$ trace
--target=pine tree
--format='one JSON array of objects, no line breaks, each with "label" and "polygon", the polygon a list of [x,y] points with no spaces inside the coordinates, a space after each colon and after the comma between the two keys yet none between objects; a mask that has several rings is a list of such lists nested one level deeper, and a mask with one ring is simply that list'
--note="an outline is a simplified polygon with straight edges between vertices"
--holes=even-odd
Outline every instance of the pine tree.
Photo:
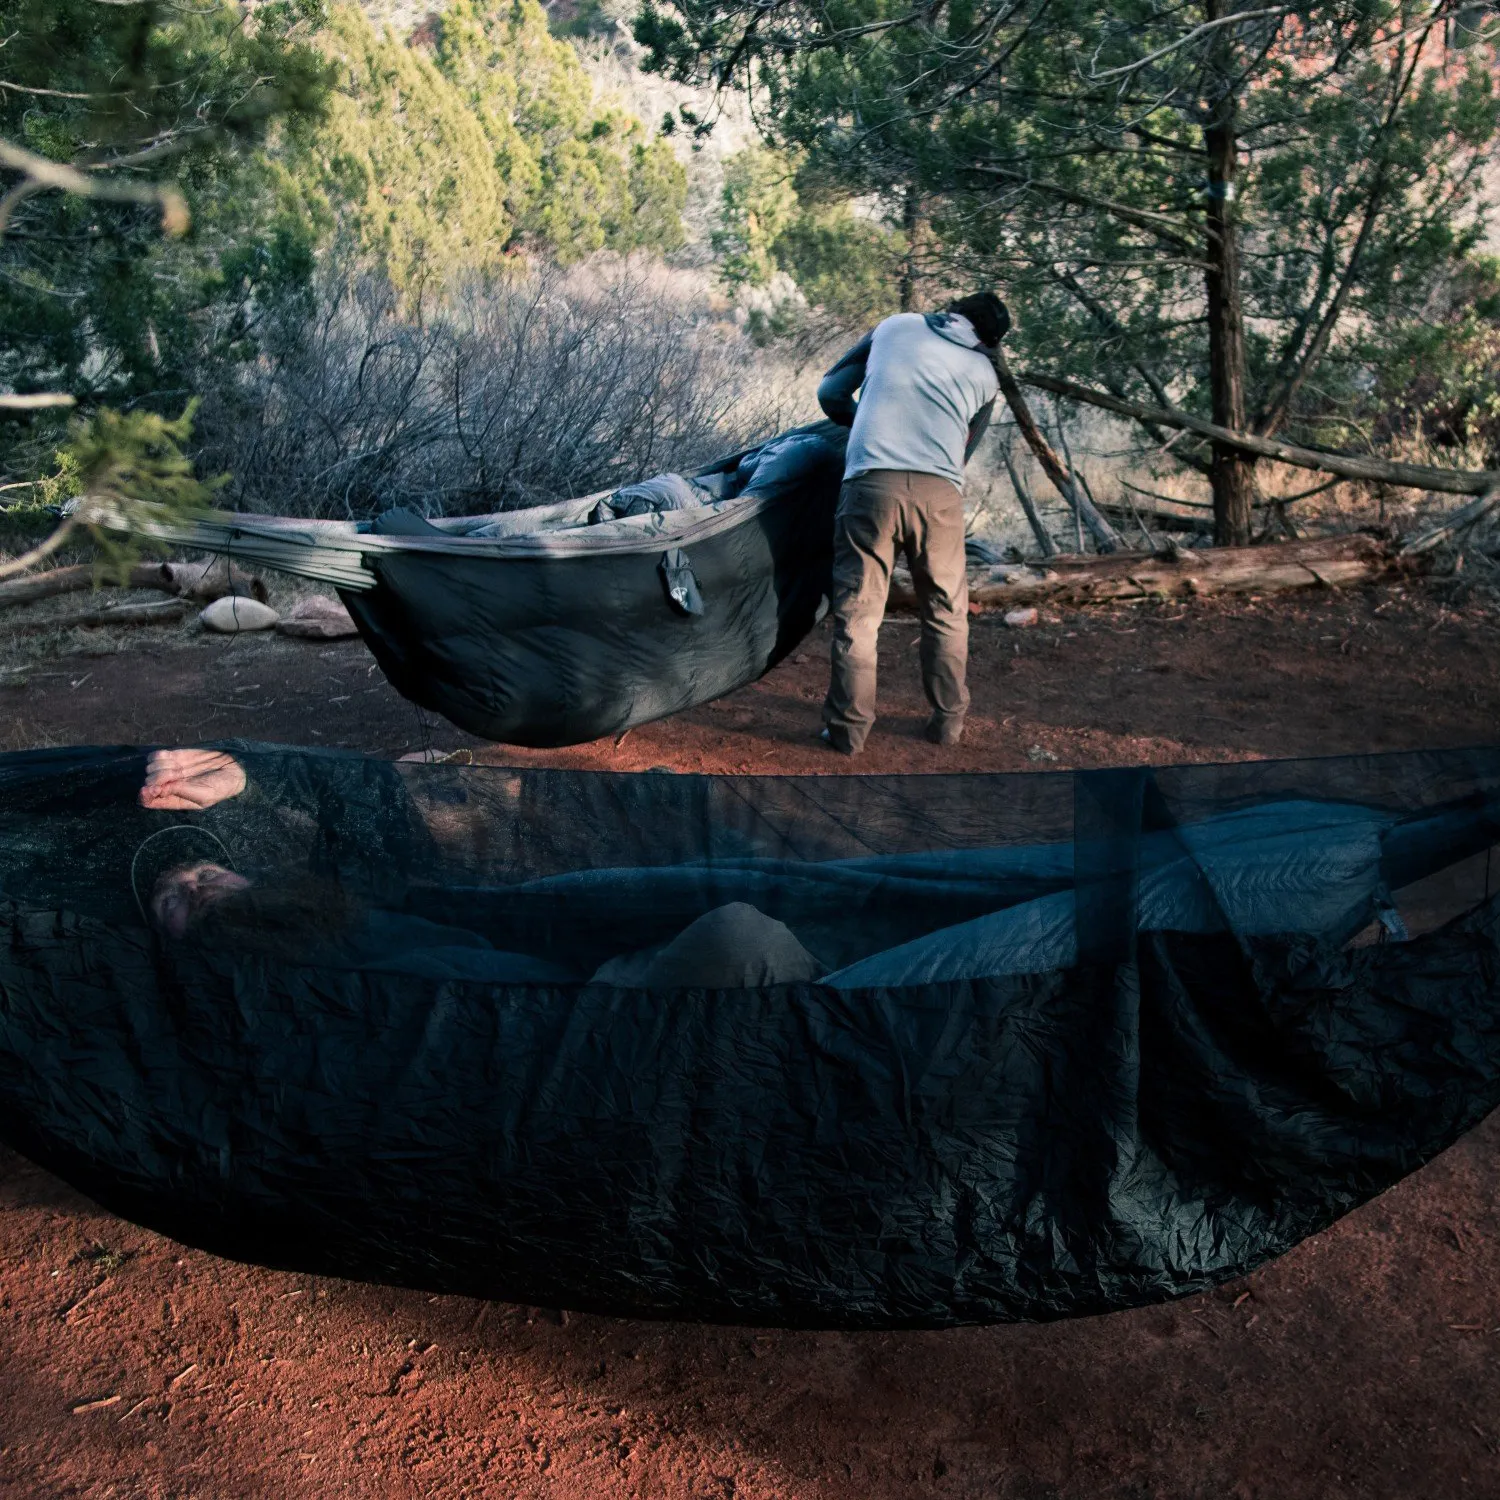
[{"label": "pine tree", "polygon": [[430,23],[431,51],[375,29],[357,6],[336,8],[323,43],[339,67],[340,87],[323,129],[291,144],[282,156],[282,192],[320,232],[335,225],[410,293],[463,275],[500,275],[530,250],[566,264],[599,250],[670,249],[681,243],[686,175],[665,141],[646,140],[639,122],[596,101],[590,81],[570,43],[552,36],[540,6],[529,0],[495,8],[458,0]]},{"label": "pine tree", "polygon": [[[753,87],[768,138],[805,154],[821,176],[856,192],[920,198],[951,281],[985,279],[1007,287],[1020,318],[1013,343],[1060,373],[1076,373],[1146,405],[1182,405],[1224,427],[1333,445],[1355,439],[1373,364],[1478,241],[1481,166],[1497,131],[1493,33],[1464,0],[1370,0],[1264,5],[1255,0],[1198,0],[1186,7],[1145,0],[956,0],[916,9],[888,0],[677,0],[669,11],[647,5],[636,30],[659,69]],[[1247,540],[1257,460],[1225,442],[1174,450],[1211,480],[1219,541]]]}]

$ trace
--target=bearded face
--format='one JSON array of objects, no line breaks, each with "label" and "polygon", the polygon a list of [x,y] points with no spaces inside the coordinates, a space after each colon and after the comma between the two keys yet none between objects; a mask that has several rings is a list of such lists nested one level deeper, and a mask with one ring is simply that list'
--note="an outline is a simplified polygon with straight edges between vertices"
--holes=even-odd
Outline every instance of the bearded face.
[{"label": "bearded face", "polygon": [[243,893],[250,888],[250,881],[219,865],[203,862],[165,873],[158,881],[153,891],[150,904],[152,920],[162,935],[175,939],[183,938],[201,916],[220,902]]}]

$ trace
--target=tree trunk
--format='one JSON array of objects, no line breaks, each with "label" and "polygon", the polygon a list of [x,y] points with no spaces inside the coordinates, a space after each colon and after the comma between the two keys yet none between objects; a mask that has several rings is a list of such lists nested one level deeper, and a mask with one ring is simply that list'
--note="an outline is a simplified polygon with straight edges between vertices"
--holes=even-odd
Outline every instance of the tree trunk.
[{"label": "tree trunk", "polygon": [[899,288],[899,306],[901,312],[908,313],[916,310],[917,271],[916,263],[917,251],[917,239],[922,221],[920,193],[915,185],[908,184],[905,190],[902,219],[902,226],[906,241],[906,248]]},{"label": "tree trunk", "polygon": [[[1246,430],[1244,337],[1239,260],[1237,189],[1237,102],[1230,77],[1235,59],[1227,27],[1215,47],[1217,80],[1224,91],[1214,104],[1215,118],[1203,131],[1208,160],[1206,282],[1209,335],[1210,388],[1214,423],[1238,432]],[[1251,540],[1251,512],[1256,493],[1255,458],[1215,442],[1210,473],[1215,515],[1215,539],[1219,545],[1243,546]],[[1234,0],[1207,0],[1204,17],[1211,22],[1235,9]]]}]

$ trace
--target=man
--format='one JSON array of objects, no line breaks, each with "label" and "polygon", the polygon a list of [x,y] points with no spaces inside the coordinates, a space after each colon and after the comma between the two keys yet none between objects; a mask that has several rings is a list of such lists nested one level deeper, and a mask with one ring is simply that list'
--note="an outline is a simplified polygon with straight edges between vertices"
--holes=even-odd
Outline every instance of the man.
[{"label": "man", "polygon": [[877,641],[896,553],[904,553],[913,576],[921,619],[921,669],[931,713],[926,736],[942,746],[959,742],[969,698],[965,684],[968,627],[962,486],[964,467],[987,426],[999,387],[991,358],[1011,324],[1005,304],[992,291],[957,299],[943,312],[888,317],[827,372],[818,389],[818,400],[829,419],[851,428],[836,522],[832,607],[835,628],[830,685],[823,712],[825,741],[850,756],[861,751],[875,718]]}]

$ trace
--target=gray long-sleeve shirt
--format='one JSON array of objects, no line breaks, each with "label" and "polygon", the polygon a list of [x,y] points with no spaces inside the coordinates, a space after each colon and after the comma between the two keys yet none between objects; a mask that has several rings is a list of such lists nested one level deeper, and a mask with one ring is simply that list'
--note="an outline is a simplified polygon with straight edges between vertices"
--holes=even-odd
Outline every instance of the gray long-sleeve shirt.
[{"label": "gray long-sleeve shirt", "polygon": [[967,318],[955,313],[899,314],[885,319],[826,373],[817,391],[820,404],[830,420],[851,426],[844,476],[847,480],[877,468],[935,474],[962,488],[964,466],[987,425],[999,387],[993,366]]}]

